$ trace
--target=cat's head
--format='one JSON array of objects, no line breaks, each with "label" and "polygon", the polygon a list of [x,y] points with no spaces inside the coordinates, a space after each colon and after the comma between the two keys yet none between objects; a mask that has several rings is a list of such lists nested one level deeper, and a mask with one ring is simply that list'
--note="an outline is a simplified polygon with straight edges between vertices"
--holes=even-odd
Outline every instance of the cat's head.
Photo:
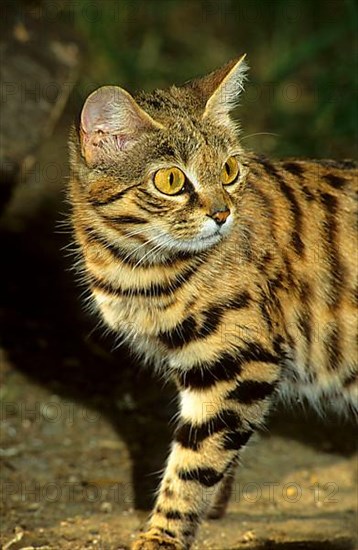
[{"label": "cat's head", "polygon": [[242,152],[237,139],[237,129],[229,114],[235,105],[243,85],[246,69],[243,56],[209,75],[181,86],[132,96],[120,87],[106,86],[98,89],[89,96],[82,110],[80,124],[72,157],[73,172],[80,184],[81,200],[87,200],[92,226],[105,226],[106,238],[129,247],[135,255],[141,246],[141,253],[155,251],[164,259],[174,253],[195,253],[215,245],[231,230],[235,221],[235,198],[239,194],[246,172],[242,162]]}]

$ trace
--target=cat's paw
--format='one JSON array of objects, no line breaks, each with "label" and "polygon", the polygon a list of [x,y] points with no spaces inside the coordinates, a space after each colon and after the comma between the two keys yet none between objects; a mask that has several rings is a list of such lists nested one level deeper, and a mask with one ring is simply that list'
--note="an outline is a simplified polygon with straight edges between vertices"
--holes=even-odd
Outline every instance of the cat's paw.
[{"label": "cat's paw", "polygon": [[131,550],[182,550],[185,548],[178,542],[171,538],[167,537],[158,534],[144,533],[138,537],[136,541],[132,544]]}]

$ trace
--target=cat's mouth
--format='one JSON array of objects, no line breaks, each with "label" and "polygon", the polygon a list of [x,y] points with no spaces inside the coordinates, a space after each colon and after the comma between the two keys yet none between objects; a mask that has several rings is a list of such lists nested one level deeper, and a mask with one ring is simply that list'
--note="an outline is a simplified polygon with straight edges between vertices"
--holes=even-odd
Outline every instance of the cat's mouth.
[{"label": "cat's mouth", "polygon": [[217,242],[223,238],[223,236],[220,231],[217,231],[212,234],[213,235],[205,236],[201,236],[194,239],[196,241],[206,243],[207,246],[209,243],[213,243],[213,244]]}]

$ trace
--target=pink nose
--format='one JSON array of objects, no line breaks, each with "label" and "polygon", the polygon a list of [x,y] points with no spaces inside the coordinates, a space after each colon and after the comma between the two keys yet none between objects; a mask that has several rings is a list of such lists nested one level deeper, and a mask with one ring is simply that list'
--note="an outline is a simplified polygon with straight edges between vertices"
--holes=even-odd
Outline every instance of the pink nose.
[{"label": "pink nose", "polygon": [[224,209],[226,210],[221,210],[217,211],[210,215],[211,218],[214,219],[217,224],[220,225],[224,224],[226,220],[230,214],[230,210],[228,209]]}]

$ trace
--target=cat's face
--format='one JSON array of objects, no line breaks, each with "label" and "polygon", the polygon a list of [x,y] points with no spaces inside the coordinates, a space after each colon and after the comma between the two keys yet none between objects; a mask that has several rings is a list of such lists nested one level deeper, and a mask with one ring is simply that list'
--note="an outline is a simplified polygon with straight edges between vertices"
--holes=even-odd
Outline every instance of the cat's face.
[{"label": "cat's face", "polygon": [[88,173],[86,191],[91,211],[91,223],[104,225],[107,237],[122,245],[136,257],[169,257],[175,253],[195,253],[216,245],[231,231],[237,215],[235,205],[243,184],[245,169],[241,161],[242,153],[236,138],[235,128],[228,116],[232,94],[232,84],[227,78],[238,80],[237,71],[242,75],[242,60],[228,68],[218,77],[217,73],[184,87],[140,95],[136,101],[122,89],[114,87],[101,88],[89,97],[82,112],[80,135],[81,152],[84,163],[82,174]]}]

